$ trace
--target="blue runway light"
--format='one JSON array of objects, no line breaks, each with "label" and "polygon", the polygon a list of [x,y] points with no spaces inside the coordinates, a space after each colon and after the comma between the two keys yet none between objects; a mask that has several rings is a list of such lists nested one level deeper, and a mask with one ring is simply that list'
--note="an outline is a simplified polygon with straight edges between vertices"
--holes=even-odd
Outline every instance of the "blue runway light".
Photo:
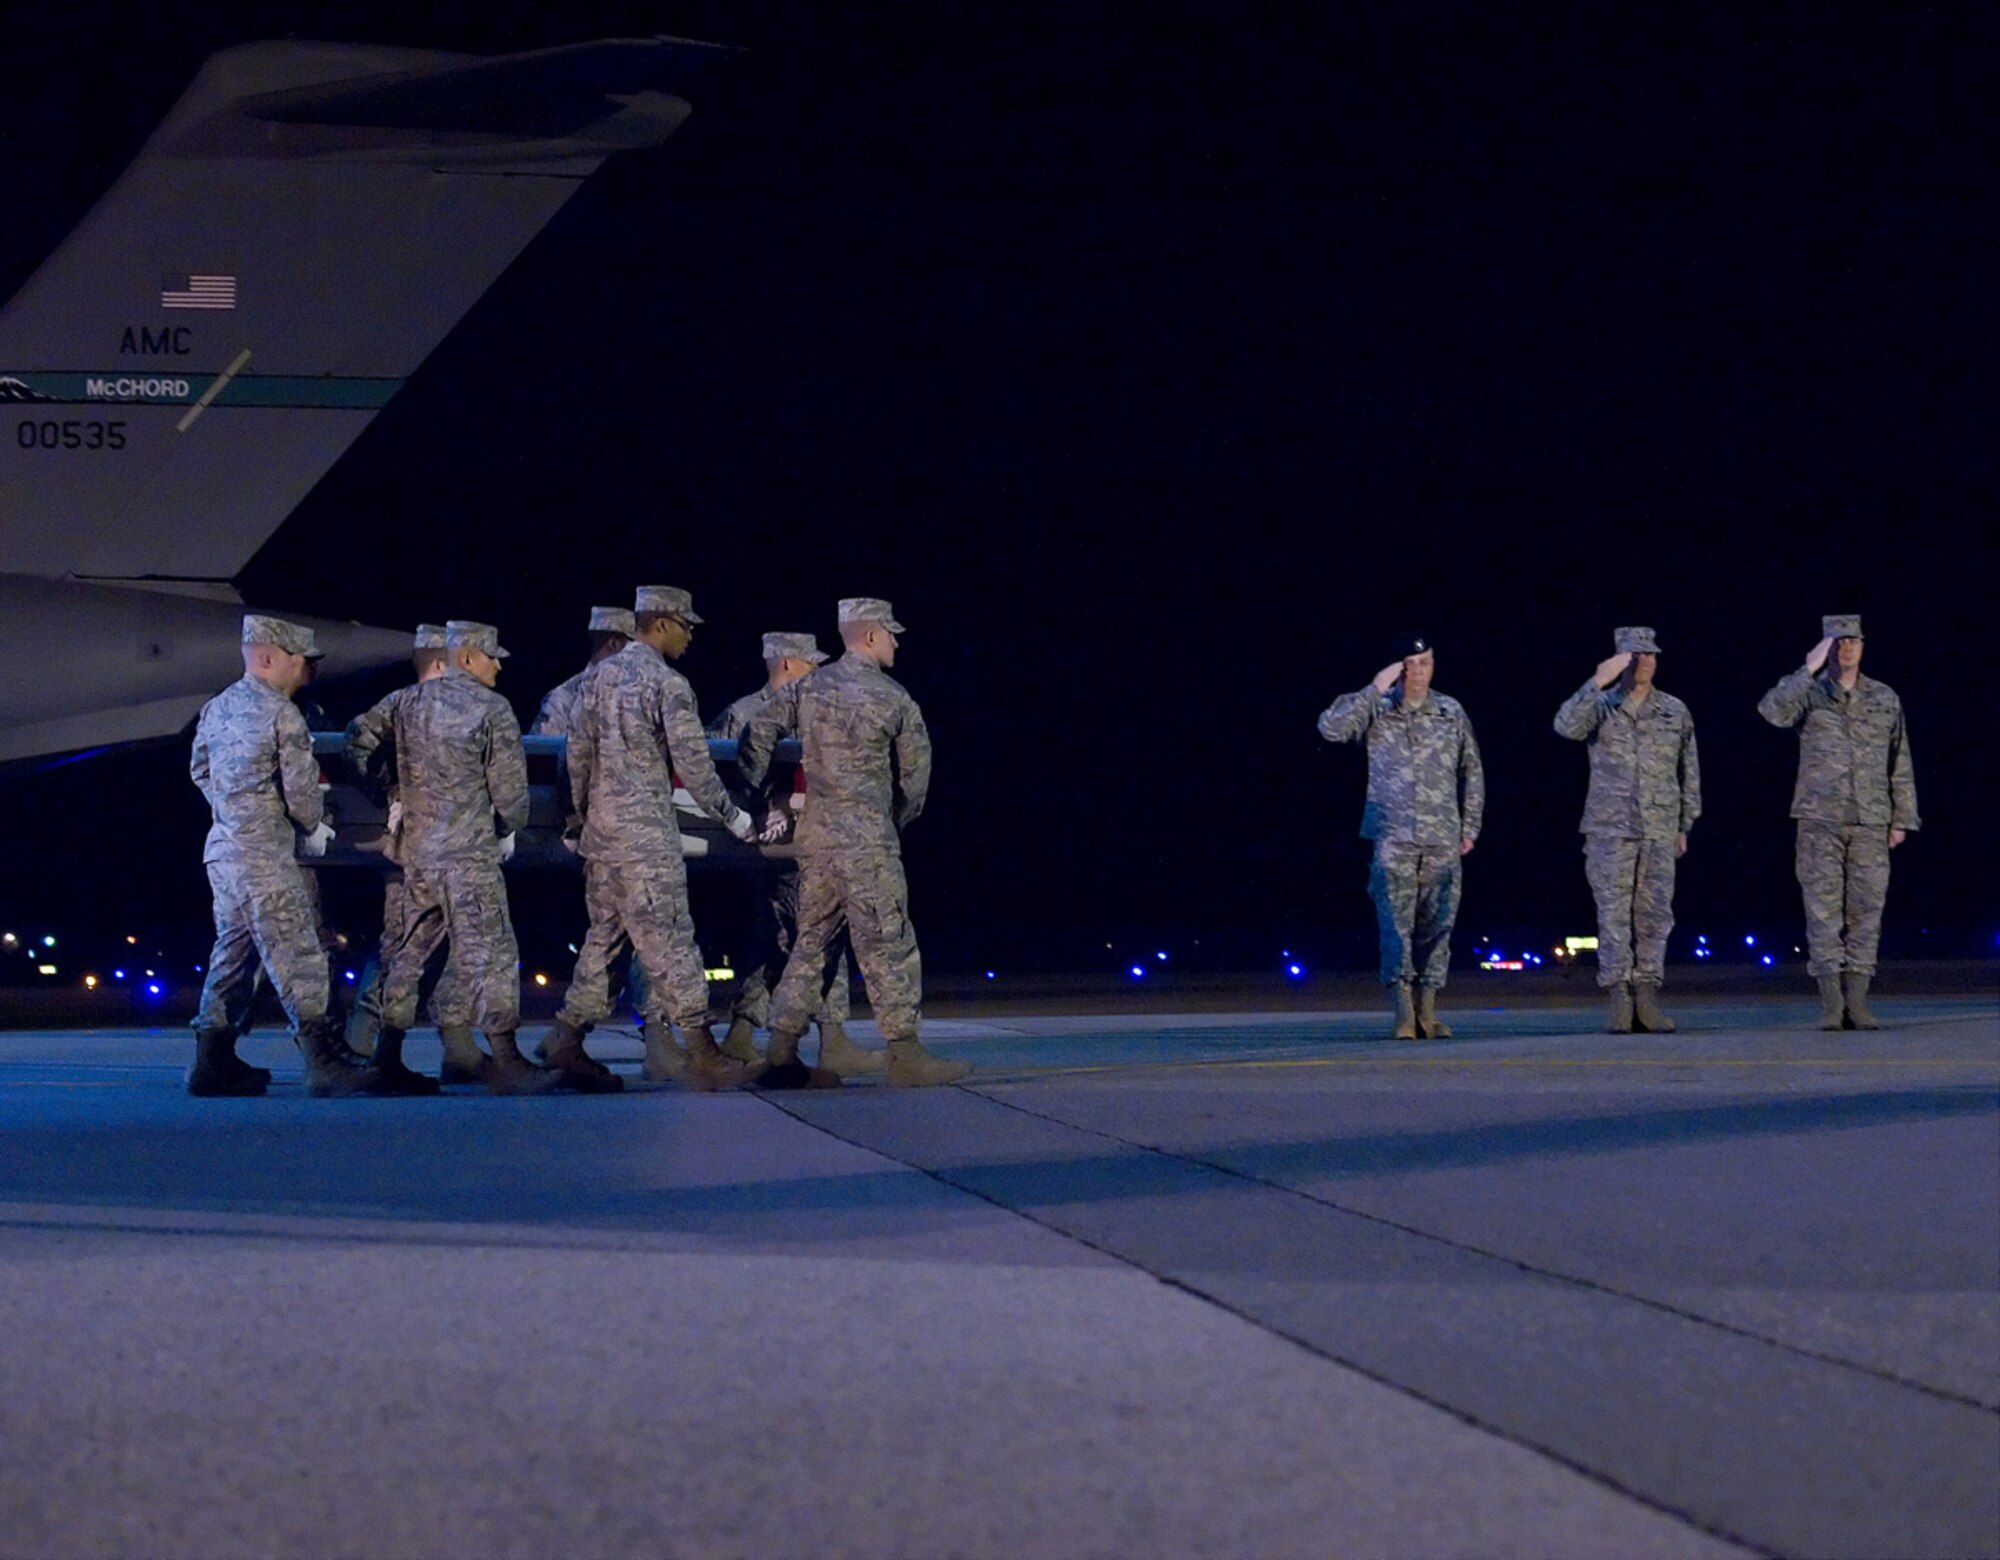
[{"label": "blue runway light", "polygon": [[1302,977],[1304,973],[1302,966],[1296,963],[1292,963],[1287,966],[1288,972],[1294,978]]},{"label": "blue runway light", "polygon": [[1761,957],[1760,963],[1765,966],[1770,966],[1774,963],[1772,955],[1766,954]]},{"label": "blue runway light", "polygon": [[356,972],[350,969],[344,972],[344,977],[347,982],[352,983],[357,979]]},{"label": "blue runway light", "polygon": [[162,994],[162,989],[160,985],[156,983],[149,983],[146,989],[150,995],[157,997]]},{"label": "blue runway light", "polygon": [[44,947],[49,948],[54,948],[57,944],[57,939],[52,935],[45,935],[42,940]]},{"label": "blue runway light", "polygon": [[985,979],[992,980],[996,978],[995,972],[991,970],[987,970],[985,973]]},{"label": "blue runway light", "polygon": [[1161,962],[1165,962],[1169,955],[1164,951],[1160,951],[1156,953],[1156,959]]},{"label": "blue runway light", "polygon": [[1134,964],[1130,969],[1130,975],[1135,979],[1143,978],[1146,972],[1144,965]]},{"label": "blue runway light", "polygon": [[1707,942],[1705,935],[1698,934],[1695,939],[1698,944],[1705,945]]},{"label": "blue runway light", "polygon": [[1743,939],[1745,947],[1754,947],[1756,944],[1756,937],[1752,934],[1746,934]]},{"label": "blue runway light", "polygon": [[126,979],[126,971],[121,968],[114,970],[114,978],[120,980]]}]

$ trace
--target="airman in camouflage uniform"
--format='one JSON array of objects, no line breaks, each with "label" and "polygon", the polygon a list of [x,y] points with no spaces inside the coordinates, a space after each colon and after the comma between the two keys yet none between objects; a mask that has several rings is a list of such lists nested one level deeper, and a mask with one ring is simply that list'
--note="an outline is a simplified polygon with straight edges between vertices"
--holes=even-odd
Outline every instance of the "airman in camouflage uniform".
[{"label": "airman in camouflage uniform", "polygon": [[[796,861],[768,862],[757,883],[758,900],[752,930],[752,948],[738,983],[728,1035],[721,1049],[748,1064],[760,1060],[751,1038],[755,1030],[769,1022],[773,994],[796,938],[800,876]],[[827,660],[810,633],[766,633],[762,641],[767,684],[730,704],[709,727],[710,737],[737,741],[752,719],[776,693]],[[886,1054],[857,1046],[844,1030],[850,1007],[848,963],[843,951],[813,1016],[820,1033],[820,1065],[842,1075],[883,1071]],[[793,833],[803,792],[776,798],[758,837],[762,842],[781,843]]]},{"label": "airman in camouflage uniform", "polygon": [[602,606],[591,607],[588,630],[590,649],[586,667],[560,684],[546,695],[529,730],[528,735],[568,736],[574,731],[584,678],[591,669],[629,644],[635,633],[634,613],[625,609]]},{"label": "airman in camouflage uniform", "polygon": [[1435,655],[1429,639],[1409,634],[1397,642],[1400,655],[1361,690],[1338,698],[1319,718],[1318,731],[1327,742],[1367,741],[1369,777],[1361,834],[1376,843],[1369,888],[1378,913],[1381,978],[1396,996],[1395,1038],[1448,1038],[1452,1031],[1435,1013],[1435,996],[1447,979],[1450,935],[1458,909],[1462,857],[1471,851],[1482,826],[1485,795],[1480,753],[1468,717],[1458,701],[1430,690]]},{"label": "airman in camouflage uniform", "polygon": [[[595,667],[630,644],[635,632],[634,613],[628,609],[604,606],[591,607],[588,623],[589,653],[586,666],[545,695],[528,735],[570,737],[575,730],[584,681]],[[643,971],[635,958],[627,958],[624,969],[626,994],[643,1025],[645,1004],[645,983]],[[571,787],[566,749],[559,767],[560,782],[566,798]]]},{"label": "airman in camouflage uniform", "polygon": [[1781,679],[1758,704],[1759,713],[1775,726],[1799,728],[1800,756],[1791,814],[1797,822],[1795,865],[1804,901],[1810,970],[1819,989],[1822,1029],[1880,1027],[1866,1000],[1876,961],[1892,851],[1920,827],[1912,762],[1900,699],[1890,687],[1860,674],[1863,640],[1860,617],[1847,614],[1823,617],[1823,638],[1808,653],[1803,667]]},{"label": "airman in camouflage uniform", "polygon": [[306,722],[293,701],[320,655],[311,629],[272,617],[251,614],[242,621],[244,676],[203,706],[192,748],[190,774],[211,807],[212,823],[202,855],[212,889],[216,936],[195,1021],[196,1055],[186,1086],[195,1095],[261,1095],[271,1076],[236,1057],[235,1038],[246,1020],[259,963],[279,995],[305,1063],[307,1091],[317,1096],[369,1092],[379,1085],[379,1074],[342,1043],[329,1013],[328,964],[319,939],[318,918],[295,854],[321,855],[331,838]]},{"label": "airman in camouflage uniform", "polygon": [[[706,976],[688,904],[686,871],[673,797],[676,772],[697,802],[744,841],[755,836],[751,816],[732,800],[713,767],[692,687],[668,662],[686,652],[699,618],[685,589],[648,585],[637,592],[633,643],[590,670],[583,684],[577,724],[567,743],[571,788],[579,816],[589,925],[557,1023],[543,1043],[543,1055],[586,1087],[618,1089],[623,1081],[585,1053],[582,1036],[610,1011],[610,970],[629,944],[646,975],[647,1077],[657,1079],[681,1076],[697,1087],[731,1087],[749,1076],[741,1064],[722,1056],[709,1029]],[[689,1043],[685,1063],[675,1057],[668,1020],[679,1024]]]},{"label": "airman in camouflage uniform", "polygon": [[[401,808],[392,778],[386,788],[389,815],[381,853],[391,866],[384,876],[383,931],[377,952],[365,965],[346,1027],[347,1043],[359,1054],[372,1054],[382,1023],[382,988],[387,948],[401,940],[407,901],[401,865]],[[447,966],[431,995],[430,1008],[443,1042],[442,1083],[483,1082],[487,1061],[472,1033],[470,1007]],[[413,638],[412,666],[418,685],[443,676],[448,668],[445,626],[436,624],[419,624]],[[395,705],[412,694],[414,687],[397,690],[348,726],[350,740],[358,726],[372,727],[381,741],[390,731]],[[379,761],[392,768],[393,743],[379,749]],[[364,785],[375,777],[362,775]]]},{"label": "airman in camouflage uniform", "polygon": [[755,714],[740,738],[739,769],[747,785],[762,784],[778,740],[792,734],[802,741],[808,792],[797,840],[801,861],[797,934],[772,1004],[766,1085],[799,1086],[798,1042],[810,1016],[828,992],[843,939],[861,971],[876,1022],[889,1043],[888,1082],[899,1087],[954,1082],[970,1072],[970,1065],[930,1055],[920,1041],[921,967],[900,851],[899,833],[922,813],[931,780],[931,743],[917,702],[888,674],[902,629],[886,600],[850,597],[839,602],[838,614],[846,655],[775,692]]},{"label": "airman in camouflage uniform", "polygon": [[1659,1008],[1677,862],[1700,811],[1699,763],[1692,717],[1685,703],[1653,686],[1659,646],[1650,627],[1622,627],[1614,630],[1614,652],[1557,711],[1554,724],[1559,735],[1588,743],[1590,779],[1582,822],[1586,872],[1597,905],[1599,982],[1609,996],[1608,1031],[1630,1033],[1635,1021],[1648,1033],[1671,1033],[1677,1026]]},{"label": "airman in camouflage uniform", "polygon": [[529,788],[518,722],[509,703],[493,689],[507,653],[491,625],[455,619],[445,626],[450,665],[444,677],[418,685],[355,722],[348,735],[350,758],[365,772],[374,772],[392,747],[401,813],[400,852],[405,875],[405,908],[396,939],[389,946],[376,1063],[404,1093],[436,1092],[437,1082],[408,1071],[400,1062],[404,1033],[416,1017],[421,979],[441,948],[445,948],[450,979],[464,992],[474,1022],[486,1035],[492,1058],[484,1070],[486,1085],[494,1093],[539,1093],[561,1081],[520,1056],[515,1037],[519,1024],[518,954],[501,866],[512,852],[514,835],[528,820]]}]

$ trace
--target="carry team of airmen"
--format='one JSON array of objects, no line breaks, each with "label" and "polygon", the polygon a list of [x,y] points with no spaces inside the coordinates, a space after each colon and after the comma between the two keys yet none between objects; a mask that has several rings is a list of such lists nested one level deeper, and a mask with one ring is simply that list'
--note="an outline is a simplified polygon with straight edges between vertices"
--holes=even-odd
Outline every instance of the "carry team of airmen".
[{"label": "carry team of airmen", "polygon": [[[260,965],[284,1006],[312,1095],[437,1093],[441,1083],[483,1083],[492,1093],[617,1092],[623,1079],[586,1050],[586,1035],[610,1013],[620,970],[646,1025],[645,1077],[700,1089],[837,1087],[843,1076],[878,1072],[899,1087],[954,1083],[971,1069],[928,1052],[920,1040],[921,970],[899,840],[928,797],[932,749],[918,704],[889,674],[903,629],[883,599],[844,598],[837,613],[845,654],[829,665],[809,633],[764,636],[767,682],[704,729],[691,685],[674,667],[702,621],[685,589],[643,586],[632,609],[593,608],[591,663],[545,698],[533,731],[564,736],[573,818],[564,842],[583,857],[589,926],[557,1021],[531,1059],[521,1051],[518,953],[501,869],[529,812],[521,728],[495,686],[507,655],[493,626],[463,620],[417,630],[417,682],[388,696],[347,728],[349,762],[391,798],[380,995],[365,990],[348,1036],[334,1024],[315,896],[297,857],[321,855],[332,837],[306,723],[293,701],[320,657],[310,629],[262,615],[243,620],[244,677],[208,703],[198,721],[190,772],[212,807],[205,857],[217,936],[196,1017],[191,1094],[261,1095],[271,1076],[236,1056]],[[1758,703],[1766,721],[1800,730],[1796,860],[1823,1029],[1878,1027],[1869,1003],[1892,851],[1919,826],[1909,748],[1898,696],[1859,671],[1864,640],[1858,616],[1833,615],[1805,660]],[[1337,699],[1318,719],[1326,741],[1366,743],[1369,779],[1361,833],[1375,845],[1370,882],[1397,1039],[1449,1037],[1439,1012],[1464,868],[1483,824],[1485,786],[1479,748],[1463,705],[1431,688],[1435,648],[1413,634],[1366,687]],[[1699,762],[1689,707],[1654,685],[1660,648],[1650,627],[1617,628],[1613,652],[1555,714],[1557,733],[1588,745],[1589,785],[1581,827],[1611,1033],[1673,1031],[1659,1003],[1677,863],[1701,810]],[[675,781],[742,842],[796,840],[798,864],[767,879],[754,950],[723,1041],[715,1039],[675,810]],[[431,1005],[445,1048],[439,1080],[405,1066],[402,1042],[441,959]],[[849,955],[861,974],[886,1051],[870,1052],[846,1035]],[[804,797],[769,795],[772,755],[786,736],[803,744]],[[722,784],[707,747],[711,734],[739,741],[738,771],[761,820]],[[808,1025],[819,1027],[818,1066],[799,1055]]]}]

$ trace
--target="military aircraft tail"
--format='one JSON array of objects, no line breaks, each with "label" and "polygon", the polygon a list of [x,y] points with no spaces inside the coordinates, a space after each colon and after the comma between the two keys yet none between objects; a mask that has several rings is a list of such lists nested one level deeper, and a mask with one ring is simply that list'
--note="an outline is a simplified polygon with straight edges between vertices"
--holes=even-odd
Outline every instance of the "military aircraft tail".
[{"label": "military aircraft tail", "polygon": [[[171,732],[236,672],[234,577],[501,272],[608,155],[665,141],[691,112],[681,88],[726,49],[672,39],[602,41],[495,58],[315,42],[257,42],[213,55],[129,168],[0,315],[0,762]],[[408,638],[355,625],[321,624],[333,665],[350,655],[377,665],[407,653]]]}]

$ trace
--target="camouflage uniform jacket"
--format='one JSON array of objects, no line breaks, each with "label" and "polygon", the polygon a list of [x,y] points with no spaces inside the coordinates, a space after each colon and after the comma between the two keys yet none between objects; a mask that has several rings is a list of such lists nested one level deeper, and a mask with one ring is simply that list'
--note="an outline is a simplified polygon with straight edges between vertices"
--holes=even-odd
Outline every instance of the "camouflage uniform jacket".
[{"label": "camouflage uniform jacket", "polygon": [[738,809],[714,769],[691,684],[652,646],[637,639],[590,670],[583,683],[576,727],[568,737],[567,758],[572,794],[583,823],[580,850],[587,859],[617,864],[656,863],[669,851],[679,855],[680,837],[672,803],[676,772],[702,810],[726,822]]},{"label": "camouflage uniform jacket", "polygon": [[932,745],[919,707],[911,695],[871,658],[850,653],[773,693],[740,737],[739,769],[747,785],[762,785],[778,739],[791,734],[800,738],[809,789],[796,843],[802,850],[900,853],[898,834],[923,811],[931,780]]},{"label": "camouflage uniform jacket", "polygon": [[1404,704],[1400,688],[1381,695],[1372,684],[1342,697],[1319,716],[1318,730],[1328,742],[1346,742],[1366,737],[1370,774],[1360,835],[1367,839],[1409,842],[1425,848],[1456,849],[1463,838],[1476,839],[1482,826],[1485,797],[1483,770],[1479,749],[1466,713],[1457,701],[1434,691],[1414,709]]},{"label": "camouflage uniform jacket", "polygon": [[1780,680],[1759,702],[1758,712],[1773,725],[1800,729],[1800,759],[1790,816],[1835,825],[1850,824],[1915,831],[1920,827],[1912,764],[1900,699],[1888,685],[1860,675],[1853,690],[1844,690],[1826,669],[1817,677],[1802,668]]},{"label": "camouflage uniform jacket", "polygon": [[529,819],[529,789],[518,721],[506,699],[457,667],[442,677],[397,692],[349,726],[349,756],[367,772],[375,766],[384,740],[392,744],[402,818],[399,859],[411,867],[435,868],[456,862],[494,860],[498,836],[518,831]]},{"label": "camouflage uniform jacket", "polygon": [[[395,691],[349,723],[345,736],[348,764],[365,787],[379,792],[393,805],[398,800],[394,766],[394,742],[390,740],[395,709],[400,702],[414,694],[419,684],[413,684]],[[398,865],[402,863],[401,830],[385,833],[382,854],[386,860]]]},{"label": "camouflage uniform jacket", "polygon": [[583,683],[589,667],[559,684],[546,695],[527,734],[542,736],[570,736],[575,730]]},{"label": "camouflage uniform jacket", "polygon": [[1554,729],[1564,737],[1589,743],[1590,780],[1579,832],[1619,838],[1666,842],[1690,831],[1701,811],[1698,752],[1691,713],[1682,701],[1655,688],[1635,706],[1621,685],[1601,689],[1592,678],[1558,709]]},{"label": "camouflage uniform jacket", "polygon": [[205,843],[203,862],[240,861],[250,858],[293,858],[298,831],[312,832],[325,819],[318,769],[304,717],[290,698],[256,677],[245,675],[203,706],[191,753],[190,776],[210,804],[213,822]]},{"label": "camouflage uniform jacket", "polygon": [[739,739],[753,718],[774,695],[774,690],[767,684],[731,703],[708,725],[708,735],[713,738],[726,740]]}]

